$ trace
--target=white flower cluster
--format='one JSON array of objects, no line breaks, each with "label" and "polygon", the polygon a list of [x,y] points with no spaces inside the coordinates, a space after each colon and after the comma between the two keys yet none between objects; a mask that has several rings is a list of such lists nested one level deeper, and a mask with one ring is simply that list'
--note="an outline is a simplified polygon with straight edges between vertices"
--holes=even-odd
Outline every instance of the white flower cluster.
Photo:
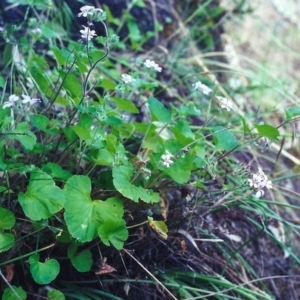
[{"label": "white flower cluster", "polygon": [[258,172],[252,175],[252,179],[248,179],[248,180],[250,187],[252,187],[257,190],[255,196],[257,198],[259,198],[264,195],[264,188],[271,189],[272,187],[272,183],[267,177],[261,168],[258,168]]},{"label": "white flower cluster", "polygon": [[161,68],[158,64],[151,60],[147,59],[144,63],[145,67],[151,69],[151,68],[155,70],[157,72],[161,72],[162,70],[162,66]]},{"label": "white flower cluster", "polygon": [[[21,98],[13,93],[11,96],[10,94],[8,101],[5,102],[2,106],[3,109],[8,108],[14,106],[15,102],[19,100]],[[20,101],[24,104],[29,104],[30,106],[35,104],[39,102],[41,102],[39,98],[32,98],[28,96],[23,94],[22,97],[23,99]]]},{"label": "white flower cluster", "polygon": [[161,163],[166,167],[168,168],[175,162],[171,159],[175,157],[170,153],[169,152],[167,149],[164,154],[161,157]]},{"label": "white flower cluster", "polygon": [[93,6],[86,5],[80,8],[80,10],[81,11],[78,15],[78,17],[86,17],[93,16],[98,13],[102,13],[103,11],[102,9],[93,7]]},{"label": "white flower cluster", "polygon": [[122,77],[122,81],[126,84],[132,84],[135,80],[131,75],[127,74],[122,74],[121,77]]},{"label": "white flower cluster", "polygon": [[231,101],[226,98],[218,96],[216,96],[216,97],[219,102],[219,104],[221,108],[226,110],[229,111],[234,110],[233,103],[232,105]]},{"label": "white flower cluster", "polygon": [[[211,88],[204,84],[200,81],[198,81],[192,85],[195,91],[199,91],[203,93],[205,95],[210,95],[213,91]],[[229,99],[219,96],[215,96],[218,101],[221,108],[228,111],[235,110],[233,105]]]},{"label": "white flower cluster", "polygon": [[208,95],[212,93],[212,89],[210,88],[206,85],[202,83],[200,82],[202,81],[199,81],[193,84],[192,85],[194,89],[194,90],[199,91],[201,91],[203,94]]},{"label": "white flower cluster", "polygon": [[81,25],[85,28],[82,30],[80,30],[81,36],[84,39],[90,40],[96,36],[98,35],[96,33],[95,30],[91,30],[90,27],[85,27],[87,26]]}]

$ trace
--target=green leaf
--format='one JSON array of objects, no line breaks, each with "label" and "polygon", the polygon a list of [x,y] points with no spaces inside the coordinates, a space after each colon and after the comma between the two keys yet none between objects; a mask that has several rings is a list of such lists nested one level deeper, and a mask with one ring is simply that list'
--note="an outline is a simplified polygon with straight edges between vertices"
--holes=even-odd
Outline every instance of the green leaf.
[{"label": "green leaf", "polygon": [[2,208],[0,208],[0,230],[6,229],[10,229],[14,226],[15,222],[15,218],[13,213],[10,211],[6,209]]},{"label": "green leaf", "polygon": [[92,201],[90,196],[91,190],[91,184],[90,179],[86,176],[73,176],[68,179],[63,191],[66,199],[65,206],[65,220],[69,230],[70,234],[81,242],[85,242],[90,241],[95,238],[101,217],[98,214],[99,201]]},{"label": "green leaf", "polygon": [[149,190],[146,190],[142,187],[133,185],[130,181],[133,174],[133,167],[129,162],[127,165],[117,166],[116,165],[113,169],[113,182],[116,189],[124,196],[136,202],[140,199],[148,203],[157,202],[160,200],[159,195]]},{"label": "green leaf", "polygon": [[[118,224],[122,218],[124,211],[122,202],[117,198],[110,198],[105,201],[97,200],[92,200],[90,196],[91,190],[91,184],[90,179],[86,176],[81,176],[77,175],[71,177],[67,182],[64,189],[66,199],[65,210],[65,218],[69,231],[73,237],[77,239],[81,242],[85,242],[90,241],[95,238],[98,232],[98,228],[102,226],[107,230],[106,234],[112,234],[118,236],[118,233],[119,227],[113,224]],[[108,229],[106,225],[108,221],[110,225]]]},{"label": "green leaf", "polygon": [[114,155],[106,149],[100,149],[97,154],[97,158],[95,159],[94,160],[97,165],[109,166],[112,167],[114,162]]},{"label": "green leaf", "polygon": [[1,76],[0,77],[0,87],[3,88],[4,88],[4,87],[6,83],[5,79]]},{"label": "green leaf", "polygon": [[54,289],[50,289],[52,290],[48,291],[47,296],[50,300],[65,300],[65,297],[61,291]]},{"label": "green leaf", "polygon": [[3,252],[9,250],[14,245],[15,241],[15,237],[10,233],[4,233],[0,232],[0,252]]},{"label": "green leaf", "polygon": [[180,184],[186,183],[190,178],[191,174],[191,171],[193,167],[193,161],[194,155],[190,154],[185,155],[185,157],[173,158],[174,163],[168,168],[164,167],[165,166],[160,166],[160,169],[164,171],[164,173],[168,174],[174,181]]},{"label": "green leaf", "polygon": [[59,69],[59,73],[61,77],[61,78],[65,78],[63,85],[63,86],[73,97],[75,101],[76,98],[75,104],[77,105],[79,101],[82,97],[82,86],[75,74],[71,73],[66,74],[64,71],[60,70]]},{"label": "green leaf", "polygon": [[262,125],[258,124],[254,124],[254,126],[258,131],[259,136],[268,137],[266,138],[274,139],[278,139],[278,138],[280,135],[279,130],[274,127],[270,125],[264,124]]},{"label": "green leaf", "polygon": [[73,175],[69,172],[65,170],[63,170],[61,166],[57,164],[49,162],[47,164],[43,166],[43,171],[50,175],[53,178],[62,180],[66,180],[72,176]]},{"label": "green leaf", "polygon": [[49,122],[49,120],[45,115],[41,115],[37,114],[32,117],[31,121],[34,126],[40,130],[46,131],[45,130]]},{"label": "green leaf", "polygon": [[235,136],[229,130],[224,127],[220,126],[217,126],[213,128],[214,133],[211,135],[213,135],[213,139],[216,145],[217,150],[222,150],[229,151],[236,147],[238,144],[238,142]]},{"label": "green leaf", "polygon": [[118,198],[114,197],[101,202],[102,218],[102,222],[98,229],[98,234],[101,239],[103,243],[109,246],[110,241],[116,249],[121,250],[124,244],[128,237],[128,232],[125,222],[122,218],[124,213],[123,204]]},{"label": "green leaf", "polygon": [[112,98],[112,99],[115,103],[116,104],[118,109],[122,111],[128,111],[134,113],[134,114],[139,113],[139,111],[136,106],[135,106],[131,100],[119,98],[117,97]]},{"label": "green leaf", "polygon": [[90,196],[91,190],[91,180],[86,176],[80,176],[76,175],[71,177],[66,184],[64,191],[66,199],[65,210],[65,219],[69,230],[72,236],[82,242],[91,241],[96,235],[98,233],[101,239],[105,244],[109,244],[109,240],[117,249],[121,249],[125,240],[127,239],[128,235],[124,220],[122,218],[124,211],[122,202],[117,198],[110,198],[105,201],[97,200],[92,200]]},{"label": "green leaf", "polygon": [[165,123],[171,122],[171,112],[167,109],[166,109],[162,103],[155,98],[154,97],[150,97],[148,100],[149,107],[152,117],[152,121],[166,122]]},{"label": "green leaf", "polygon": [[[39,89],[49,97],[50,97],[52,92],[50,88],[49,90],[49,86],[51,86],[51,83],[48,78],[44,73],[44,70],[41,69],[41,66],[43,63],[43,61],[39,61],[34,64],[31,65],[30,73],[34,80],[37,84]],[[37,61],[40,57],[37,56],[34,57]],[[38,62],[40,64],[42,64],[39,66],[37,67]]]},{"label": "green leaf", "polygon": [[57,130],[56,128],[48,129],[47,130],[48,123],[49,125],[49,120],[46,116],[37,114],[38,115],[34,115],[31,119],[32,124],[38,129],[46,133],[52,134],[56,132]]},{"label": "green leaf", "polygon": [[108,117],[104,120],[105,124],[116,126],[114,125],[121,125],[123,123],[121,119],[113,116],[109,117]]},{"label": "green leaf", "polygon": [[295,116],[296,117],[300,116],[300,108],[296,107],[291,107],[293,108],[285,109],[286,117],[288,121],[292,120]]},{"label": "green leaf", "polygon": [[38,169],[35,169],[31,174],[30,178],[30,182],[27,189],[26,194],[19,193],[18,199],[24,211],[25,215],[29,217],[31,220],[36,221],[49,218],[62,209],[65,200],[64,195],[61,189],[55,185],[55,183],[49,175]]},{"label": "green leaf", "polygon": [[137,42],[138,41],[140,42],[142,38],[141,33],[141,32],[138,25],[136,21],[130,20],[128,20],[127,25],[129,32],[130,39]]},{"label": "green leaf", "polygon": [[0,208],[0,252],[3,252],[9,250],[13,246],[15,242],[15,238],[13,234],[1,232],[1,230],[6,230],[10,229],[14,226],[15,222],[15,218],[12,212],[6,209],[2,208]]},{"label": "green leaf", "polygon": [[200,116],[201,112],[193,102],[188,102],[184,105],[180,105],[179,108],[174,106],[172,103],[170,105],[172,109],[172,111],[178,113],[182,117],[194,115],[192,116]]},{"label": "green leaf", "polygon": [[22,287],[17,287],[13,285],[11,285],[11,286],[5,289],[3,294],[2,296],[2,300],[18,300],[22,299],[22,300],[27,298],[27,294],[26,293],[23,289]]},{"label": "green leaf", "polygon": [[32,150],[34,145],[36,144],[36,137],[29,129],[29,124],[25,122],[20,122],[17,127],[12,131],[14,134],[8,136],[12,139],[16,139],[21,143],[24,148],[28,150]]},{"label": "green leaf", "polygon": [[48,39],[54,38],[57,37],[57,33],[50,28],[44,25],[41,25],[40,28],[42,32],[43,35]]},{"label": "green leaf", "polygon": [[100,86],[104,88],[106,90],[113,90],[115,89],[117,85],[116,83],[112,81],[107,79],[108,78],[103,78],[101,84],[100,82]]},{"label": "green leaf", "polygon": [[92,255],[90,251],[91,250],[86,249],[80,252],[77,252],[79,244],[76,241],[69,246],[68,251],[68,256],[71,261],[72,265],[76,268],[77,271],[82,272],[86,272],[90,271],[93,262],[92,259]]},{"label": "green leaf", "polygon": [[127,230],[125,221],[119,219],[117,222],[112,220],[106,220],[98,229],[98,234],[102,241],[105,245],[109,246],[111,242],[114,247],[118,250],[119,250],[123,249],[124,243],[128,238],[128,230]]},{"label": "green leaf", "polygon": [[51,259],[47,260],[43,263],[39,262],[39,254],[35,254],[29,257],[30,271],[36,283],[41,284],[47,284],[51,282],[56,278],[59,273],[60,269],[59,263],[55,259]]},{"label": "green leaf", "polygon": [[183,120],[181,120],[176,123],[176,124],[172,129],[177,141],[185,145],[189,143],[195,139],[195,136],[191,130],[188,122]]},{"label": "green leaf", "polygon": [[52,46],[51,49],[53,52],[57,61],[57,64],[60,66],[64,65],[70,57],[70,52],[65,49],[60,49],[56,46]]},{"label": "green leaf", "polygon": [[80,125],[76,125],[72,127],[72,129],[75,133],[80,139],[81,140],[86,140],[91,139],[90,131],[88,129],[78,126]]}]

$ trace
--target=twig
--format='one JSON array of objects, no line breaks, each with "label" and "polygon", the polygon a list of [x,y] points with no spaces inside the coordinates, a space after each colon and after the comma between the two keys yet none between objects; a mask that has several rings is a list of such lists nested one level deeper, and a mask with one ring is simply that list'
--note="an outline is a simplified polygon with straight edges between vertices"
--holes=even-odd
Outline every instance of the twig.
[{"label": "twig", "polygon": [[161,283],[157,278],[142,265],[138,260],[125,249],[122,250],[127,254],[136,262],[153,278],[158,284],[162,286],[162,287],[173,299],[178,300],[166,287],[166,286]]}]

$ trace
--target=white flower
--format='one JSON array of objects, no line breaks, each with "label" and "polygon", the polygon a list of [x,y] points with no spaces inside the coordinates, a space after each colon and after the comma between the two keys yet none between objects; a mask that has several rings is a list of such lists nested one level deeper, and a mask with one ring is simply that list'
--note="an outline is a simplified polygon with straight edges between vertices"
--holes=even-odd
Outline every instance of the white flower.
[{"label": "white flower", "polygon": [[255,189],[257,189],[257,191],[255,195],[256,198],[259,198],[264,195],[264,188],[271,189],[272,187],[272,183],[267,177],[261,168],[258,168],[258,172],[252,175],[252,179],[248,179],[249,185]]},{"label": "white flower", "polygon": [[81,25],[85,28],[82,30],[80,30],[81,36],[81,37],[85,39],[90,40],[95,36],[97,36],[97,33],[96,35],[95,30],[91,30],[90,28],[83,25]]},{"label": "white flower", "polygon": [[13,94],[9,96],[9,100],[2,105],[3,109],[10,107],[11,107],[15,104],[13,103],[19,100],[19,97],[14,94]]},{"label": "white flower", "polygon": [[127,74],[122,74],[122,76],[121,76],[124,83],[126,84],[130,84],[134,82],[135,80],[133,77]]},{"label": "white flower", "polygon": [[153,61],[148,59],[144,62],[145,67],[147,68],[151,68],[158,72],[161,72],[162,70],[162,68],[157,64]]},{"label": "white flower", "polygon": [[264,190],[259,189],[259,191],[258,189],[255,195],[256,198],[259,198],[264,195]]},{"label": "white flower", "polygon": [[9,100],[10,102],[14,102],[19,100],[19,96],[17,96],[14,94],[13,94],[9,96]]},{"label": "white flower", "polygon": [[22,103],[25,104],[33,105],[39,102],[41,102],[39,98],[32,98],[29,96],[23,94],[22,97],[23,98]]},{"label": "white flower", "polygon": [[172,159],[174,156],[166,150],[165,152],[166,153],[162,155],[161,159],[161,163],[168,168],[173,164],[173,160]]},{"label": "white flower", "polygon": [[86,5],[80,8],[81,13],[78,14],[78,17],[82,17],[81,16],[85,17],[92,16],[97,13],[99,12],[103,12],[103,10],[102,9],[93,7],[93,6]]},{"label": "white flower", "polygon": [[32,34],[39,35],[43,32],[42,31],[40,28],[36,28],[32,30]]},{"label": "white flower", "polygon": [[215,97],[218,99],[220,106],[222,109],[226,109],[227,111],[234,110],[233,104],[226,98],[218,96]]},{"label": "white flower", "polygon": [[206,85],[202,83],[200,82],[202,81],[199,81],[193,84],[192,85],[194,89],[194,90],[199,91],[201,91],[203,94],[208,95],[212,93],[212,89],[210,88]]}]

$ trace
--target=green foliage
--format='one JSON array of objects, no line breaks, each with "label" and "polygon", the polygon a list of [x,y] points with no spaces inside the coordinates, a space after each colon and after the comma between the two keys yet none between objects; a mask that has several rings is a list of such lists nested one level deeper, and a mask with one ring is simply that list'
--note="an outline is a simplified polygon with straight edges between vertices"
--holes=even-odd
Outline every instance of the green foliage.
[{"label": "green foliage", "polygon": [[[270,122],[256,124],[255,118],[234,108],[231,99],[221,97],[216,77],[210,81],[209,72],[185,65],[180,57],[173,57],[173,51],[163,59],[159,57],[157,63],[139,55],[151,37],[158,37],[158,31],[166,29],[157,22],[153,32],[144,33],[129,11],[124,11],[122,20],[115,18],[106,8],[106,12],[95,10],[87,15],[87,25],[100,22],[107,35],[93,39],[82,37],[80,42],[68,40],[66,46],[63,34],[50,21],[32,17],[26,25],[26,37],[21,38],[17,48],[25,62],[16,62],[11,45],[17,45],[9,30],[5,28],[6,42],[2,64],[9,66],[0,78],[2,93],[0,111],[0,167],[1,173],[0,198],[0,252],[7,256],[0,264],[5,265],[12,261],[18,263],[27,274],[28,264],[34,281],[41,286],[54,282],[59,288],[60,263],[70,265],[75,279],[78,273],[91,272],[95,254],[102,256],[102,250],[122,256],[127,247],[135,243],[136,233],[130,229],[146,224],[153,229],[145,233],[151,243],[150,231],[159,241],[174,237],[174,223],[177,231],[179,223],[186,225],[185,220],[168,219],[168,200],[173,210],[193,223],[190,212],[201,215],[191,228],[199,235],[199,221],[203,216],[236,206],[246,211],[259,203],[251,194],[267,198],[272,183],[262,169],[254,175],[247,169],[240,169],[239,155],[245,147],[259,148],[258,141],[277,141],[285,135],[277,128],[298,121],[300,110],[297,106],[285,109],[285,122],[275,125]],[[204,22],[195,35],[198,43],[207,49],[214,49],[213,29],[224,12],[220,7],[211,8],[211,1],[205,1],[192,13]],[[262,296],[257,292],[248,295],[249,290],[231,283],[223,278],[202,277],[196,272],[185,279],[196,278],[198,286],[211,280],[214,285],[237,290],[237,294],[250,299]],[[25,299],[27,295],[23,289],[12,285],[5,289],[2,299]],[[181,283],[187,284],[182,273],[178,272],[178,292],[185,298],[200,297],[201,290],[185,290]],[[124,53],[120,50],[128,49],[128,43],[119,40],[112,28],[106,28],[107,24],[115,24],[117,33],[127,28],[129,42],[135,56],[131,57],[130,51]],[[263,198],[264,204],[259,207],[259,217],[266,215],[281,221],[280,217],[271,214],[269,205]],[[44,1],[21,0],[20,4],[27,4],[38,10],[49,8]],[[52,289],[47,291],[47,298],[55,300],[66,299],[62,291]],[[209,94],[195,87],[196,80],[202,80],[213,88]],[[188,48],[183,41],[174,47],[184,47],[183,61],[189,62]],[[91,291],[84,290],[77,298],[89,299]],[[131,3],[138,7],[147,7],[142,0]],[[103,264],[101,271],[111,272],[110,266]],[[46,50],[38,49],[38,40],[45,44]],[[182,256],[186,250],[184,242],[180,242]],[[41,32],[30,32],[39,23]],[[234,98],[235,92],[226,87],[226,91]],[[158,221],[150,216],[160,214]],[[40,257],[49,257],[44,262],[40,262]],[[165,275],[166,282],[175,280]],[[249,160],[240,162],[249,167]],[[278,245],[288,248],[280,240]],[[98,290],[100,297],[107,294]],[[172,229],[168,238],[169,225]]]},{"label": "green foliage", "polygon": [[53,289],[49,291],[48,290],[47,297],[51,300],[64,300],[66,299],[62,292],[58,290],[54,289]]},{"label": "green foliage", "polygon": [[285,109],[286,116],[286,120],[289,121],[290,121],[295,117],[299,117],[300,115],[300,108],[296,107],[292,107],[288,109]]},{"label": "green foliage", "polygon": [[18,300],[22,299],[22,300],[27,298],[27,294],[26,293],[23,289],[22,287],[17,287],[12,285],[4,290],[4,292],[2,296],[2,300]]},{"label": "green foliage", "polygon": [[39,254],[37,254],[37,253],[29,257],[30,271],[32,275],[32,276],[36,283],[41,284],[47,284],[51,282],[56,278],[59,273],[60,267],[58,261],[55,259],[49,259],[44,262],[45,263],[39,262]]},{"label": "green foliage", "polygon": [[221,126],[217,126],[213,128],[213,136],[216,146],[217,149],[220,150],[224,150],[229,151],[235,148],[238,144],[238,142],[235,136],[227,129]]},{"label": "green foliage", "polygon": [[166,122],[170,122],[171,120],[171,115],[170,111],[166,109],[162,103],[155,98],[151,97],[148,100],[149,107],[152,117],[153,121]]},{"label": "green foliage", "polygon": [[274,127],[270,125],[266,124],[260,125],[262,124],[254,124],[254,125],[258,132],[259,136],[265,137],[276,140],[280,135],[279,130]]},{"label": "green foliage", "polygon": [[31,220],[36,221],[49,218],[57,212],[62,209],[65,201],[64,196],[60,188],[56,186],[54,181],[52,177],[38,169],[35,169],[30,176],[30,181],[26,193],[19,193],[18,200],[20,203],[26,216],[28,216]]},{"label": "green foliage", "polygon": [[113,183],[115,187],[123,196],[128,198],[136,202],[140,199],[148,203],[159,202],[159,195],[150,190],[147,190],[141,186],[137,186],[131,183],[131,179],[133,175],[134,170],[132,164],[129,163],[126,165],[117,166],[113,168]]},{"label": "green foliage", "polygon": [[34,134],[29,130],[29,124],[25,122],[22,122],[17,125],[17,126],[12,132],[12,134],[8,134],[11,139],[16,139],[21,143],[24,148],[28,150],[32,150],[36,142],[36,138]]},{"label": "green foliage", "polygon": [[[90,179],[86,176],[72,176],[67,182],[64,188],[65,201],[65,218],[69,231],[74,238],[81,242],[85,242],[93,240],[98,235],[105,244],[109,245],[109,241],[120,248],[128,236],[124,220],[122,220],[124,211],[122,202],[117,198],[109,198],[104,201],[100,200],[92,200],[90,196],[91,190],[91,184]],[[119,244],[114,240],[119,239]]]},{"label": "green foliage", "polygon": [[13,213],[10,211],[6,209],[2,208],[0,208],[0,253],[9,250],[14,244],[15,238],[13,234],[3,232],[4,230],[8,230],[12,228],[14,225],[16,221]]},{"label": "green foliage", "polygon": [[68,256],[76,270],[80,272],[86,272],[90,271],[92,264],[92,256],[91,252],[87,249],[84,250],[79,252],[77,251],[79,246],[81,245],[76,242],[73,242],[68,248]]}]

